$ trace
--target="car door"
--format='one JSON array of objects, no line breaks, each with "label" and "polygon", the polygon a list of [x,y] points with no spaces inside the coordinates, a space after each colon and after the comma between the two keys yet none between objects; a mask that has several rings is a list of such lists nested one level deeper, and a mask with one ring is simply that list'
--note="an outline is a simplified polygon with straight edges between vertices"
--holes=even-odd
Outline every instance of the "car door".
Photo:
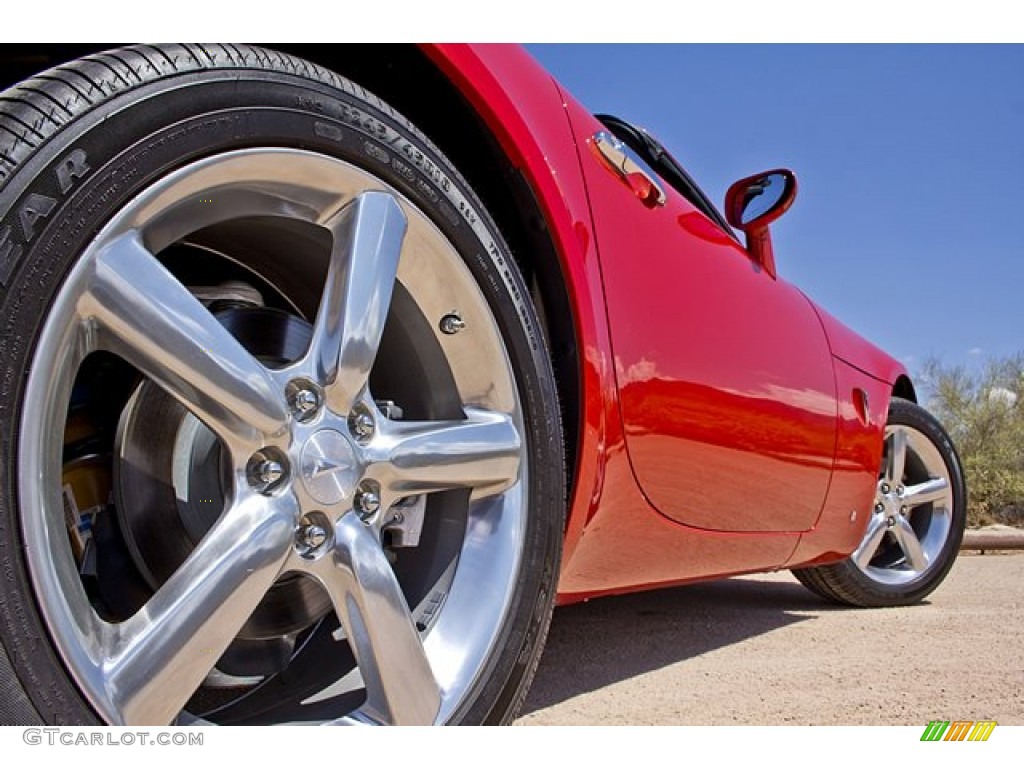
[{"label": "car door", "polygon": [[605,290],[627,450],[636,479],[651,504],[664,515],[688,526],[725,531],[802,531],[812,528],[823,506],[832,471],[837,427],[837,404],[832,358],[823,327],[809,301],[796,288],[757,265],[735,239],[676,190],[655,177],[664,194],[664,204],[641,200],[647,191],[602,160],[594,139],[605,127],[572,101],[568,104],[589,194]]}]

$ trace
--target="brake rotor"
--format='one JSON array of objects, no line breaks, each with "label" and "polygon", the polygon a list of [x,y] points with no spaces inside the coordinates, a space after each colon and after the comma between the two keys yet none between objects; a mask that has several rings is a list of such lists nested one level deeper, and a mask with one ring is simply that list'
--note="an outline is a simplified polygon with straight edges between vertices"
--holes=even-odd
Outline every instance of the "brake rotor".
[{"label": "brake rotor", "polygon": [[[116,437],[114,490],[119,525],[133,561],[154,593],[183,563],[225,510],[230,479],[219,439],[207,427],[158,386],[147,380],[134,391],[121,416]],[[284,669],[290,659],[297,634],[332,610],[327,593],[311,578],[292,574],[276,581],[216,666],[221,672],[238,677],[265,676]],[[303,355],[309,344],[313,328],[305,321],[274,308],[235,306],[214,314],[248,351],[270,367],[280,367]]]}]

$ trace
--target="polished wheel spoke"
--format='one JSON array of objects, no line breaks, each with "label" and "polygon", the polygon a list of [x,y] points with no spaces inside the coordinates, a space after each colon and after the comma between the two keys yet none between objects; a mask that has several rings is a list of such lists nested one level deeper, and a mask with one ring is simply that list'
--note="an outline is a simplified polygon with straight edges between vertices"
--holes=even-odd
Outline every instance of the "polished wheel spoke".
[{"label": "polished wheel spoke", "polygon": [[286,499],[273,500],[254,495],[228,509],[180,568],[135,615],[110,631],[110,646],[101,662],[115,719],[123,724],[160,725],[172,722],[196,690],[279,575],[291,549],[295,513]]},{"label": "polished wheel spoke", "polygon": [[499,493],[514,483],[518,476],[521,457],[521,438],[511,418],[506,415],[480,409],[467,408],[465,421],[437,422],[393,422],[389,429],[390,445],[385,461],[371,470],[385,489],[397,497],[455,488],[473,488],[485,493]]},{"label": "polished wheel spoke", "polygon": [[903,503],[912,508],[925,504],[943,501],[949,497],[949,482],[943,477],[931,479],[922,483],[905,487],[903,498]]},{"label": "polished wheel spoke", "polygon": [[920,582],[936,563],[941,561],[943,549],[951,529],[952,486],[941,451],[919,429],[903,424],[892,424],[886,427],[884,458],[877,486],[873,515],[862,543],[852,555],[852,561],[868,578],[880,584],[893,587]]},{"label": "polished wheel spoke", "polygon": [[287,418],[284,399],[279,395],[270,374],[145,247],[134,230],[111,241],[96,259],[88,290],[79,304],[79,313],[98,329],[99,345],[121,356],[160,385],[226,441],[251,447],[259,446],[263,436],[280,432]]},{"label": "polished wheel spoke", "polygon": [[924,552],[920,540],[907,518],[899,517],[892,529],[894,535],[906,558],[907,565],[914,571],[922,571],[928,566],[928,560]]},{"label": "polished wheel spoke", "polygon": [[[507,326],[493,311],[506,293],[500,258],[480,266],[432,215],[430,190],[392,189],[385,180],[339,158],[303,149],[248,147],[187,162],[139,188],[87,243],[44,313],[26,386],[18,437],[18,489],[25,557],[55,655],[97,718],[114,725],[186,723],[337,723],[426,724],[460,720],[490,677],[508,631],[523,610],[516,597],[524,569],[529,497],[525,410],[516,383],[520,365],[507,352]],[[79,424],[116,437],[100,478],[114,503],[103,513],[115,526],[116,545],[83,547],[59,500],[66,462],[79,461]],[[108,573],[127,563],[138,571],[95,592],[87,567]],[[206,307],[231,304],[237,325]],[[72,405],[77,429],[63,442]],[[109,355],[125,364],[93,365]]]},{"label": "polished wheel spoke", "polygon": [[334,550],[310,566],[310,570],[321,582],[329,594],[354,652],[367,692],[367,700],[361,712],[367,719],[381,723],[413,725],[433,724],[440,706],[440,692],[422,643],[395,575],[372,528],[363,524],[355,514],[347,513],[336,524]]},{"label": "polished wheel spoke", "polygon": [[376,356],[389,310],[407,224],[405,216],[393,195],[382,192],[364,192],[325,223],[335,235],[328,274],[315,325],[309,356],[313,376],[327,391],[327,402],[336,413],[346,414],[365,385]]},{"label": "polished wheel spoke", "polygon": [[895,429],[889,437],[889,446],[885,474],[885,478],[891,485],[897,485],[901,483],[905,472],[908,439],[905,431],[901,429]]},{"label": "polished wheel spoke", "polygon": [[867,567],[876,554],[888,528],[885,517],[880,515],[874,515],[871,520],[864,538],[859,546],[852,556],[854,561],[862,568]]}]

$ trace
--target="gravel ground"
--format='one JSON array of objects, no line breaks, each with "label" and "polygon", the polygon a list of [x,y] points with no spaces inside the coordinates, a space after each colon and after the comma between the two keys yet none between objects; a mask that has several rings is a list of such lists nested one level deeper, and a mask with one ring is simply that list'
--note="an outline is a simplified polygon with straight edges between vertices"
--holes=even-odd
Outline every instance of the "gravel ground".
[{"label": "gravel ground", "polygon": [[1024,552],[980,555],[962,553],[946,582],[921,605],[908,608],[867,610],[830,607],[801,586],[788,573],[766,574],[598,600],[556,610],[546,652],[518,723],[525,725],[624,724],[751,725],[923,725],[933,719],[995,720],[1004,725],[1024,725]]}]

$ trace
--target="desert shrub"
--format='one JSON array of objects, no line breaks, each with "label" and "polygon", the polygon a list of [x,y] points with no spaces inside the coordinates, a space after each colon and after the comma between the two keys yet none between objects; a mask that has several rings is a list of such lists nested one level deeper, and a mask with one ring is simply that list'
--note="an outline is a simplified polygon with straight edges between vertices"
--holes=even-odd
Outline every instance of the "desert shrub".
[{"label": "desert shrub", "polygon": [[933,359],[925,365],[922,378],[926,404],[942,421],[954,440],[964,465],[968,490],[968,521],[972,526],[996,522],[1022,526],[1024,522],[1024,353],[990,361],[976,371],[962,366],[949,366]]}]

